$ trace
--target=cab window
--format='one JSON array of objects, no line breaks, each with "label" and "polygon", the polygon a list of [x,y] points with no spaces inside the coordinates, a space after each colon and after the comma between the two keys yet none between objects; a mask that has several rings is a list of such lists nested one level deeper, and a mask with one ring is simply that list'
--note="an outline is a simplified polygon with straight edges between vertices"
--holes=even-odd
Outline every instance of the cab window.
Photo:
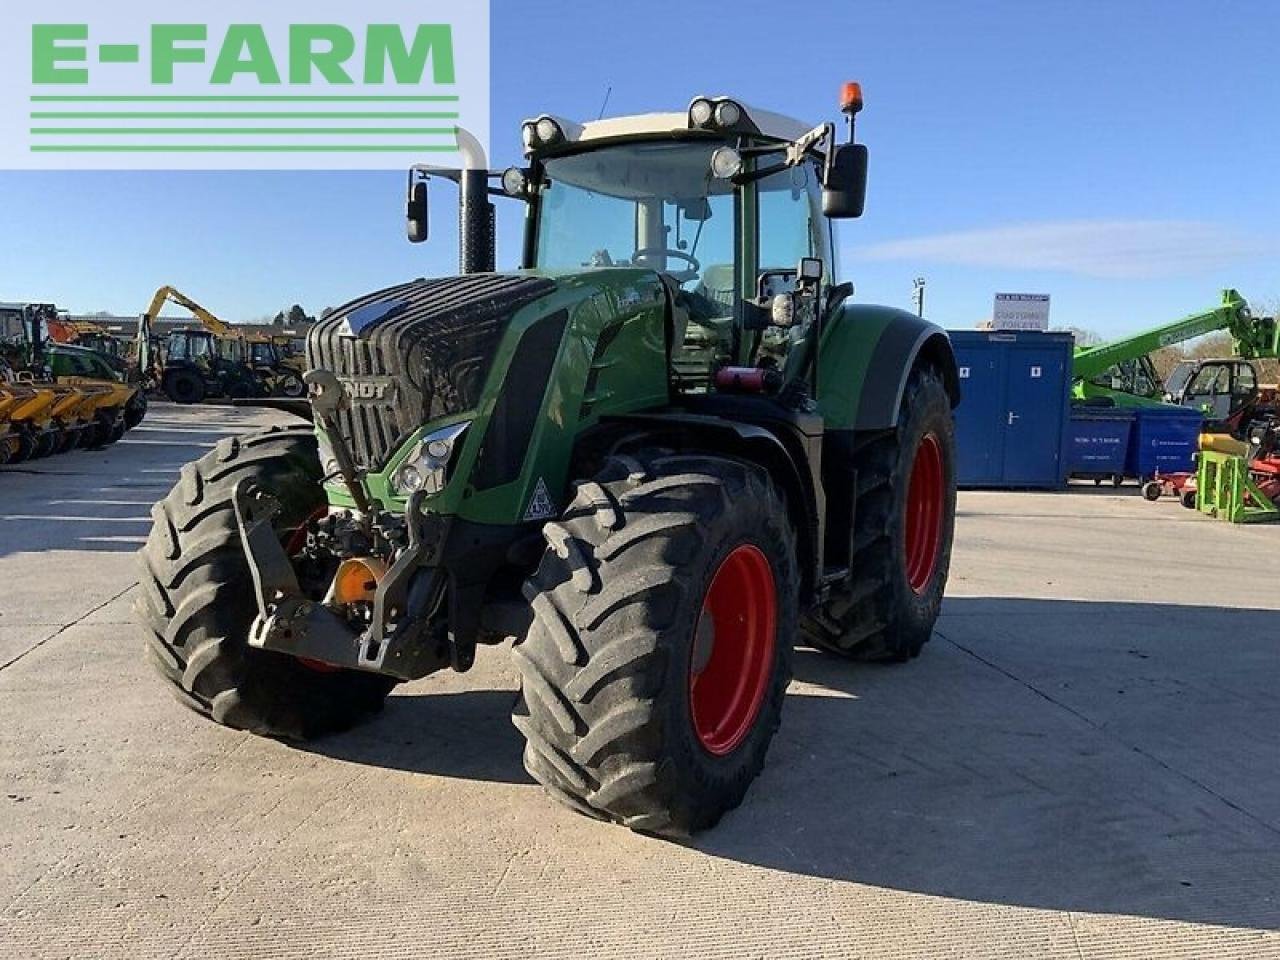
[{"label": "cab window", "polygon": [[794,269],[803,258],[818,257],[823,258],[829,276],[831,264],[827,255],[819,214],[820,187],[815,166],[811,163],[802,163],[796,167],[776,173],[760,181],[758,187],[759,231],[759,265],[760,271]]},{"label": "cab window", "polygon": [[1256,376],[1253,367],[1247,364],[1241,364],[1238,369],[1236,393],[1243,396],[1251,395],[1256,391],[1257,385]]}]

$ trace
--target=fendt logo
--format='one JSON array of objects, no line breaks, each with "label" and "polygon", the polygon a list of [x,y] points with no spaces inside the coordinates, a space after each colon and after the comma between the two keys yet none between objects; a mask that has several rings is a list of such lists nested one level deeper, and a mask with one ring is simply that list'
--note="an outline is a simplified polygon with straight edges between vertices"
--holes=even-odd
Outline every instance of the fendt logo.
[{"label": "fendt logo", "polygon": [[365,377],[361,378],[339,377],[339,381],[342,385],[353,405],[393,405],[396,398],[396,381],[390,377]]},{"label": "fendt logo", "polygon": [[454,4],[436,0],[369,0],[359,5],[293,0],[268,4],[238,0],[209,5],[193,18],[191,4],[176,15],[172,4],[146,0],[107,5],[76,0],[53,0],[39,5],[16,5],[0,14],[0,119],[7,133],[0,141],[0,168],[395,168],[417,161],[456,166],[460,133],[487,151],[488,115],[488,3]]}]

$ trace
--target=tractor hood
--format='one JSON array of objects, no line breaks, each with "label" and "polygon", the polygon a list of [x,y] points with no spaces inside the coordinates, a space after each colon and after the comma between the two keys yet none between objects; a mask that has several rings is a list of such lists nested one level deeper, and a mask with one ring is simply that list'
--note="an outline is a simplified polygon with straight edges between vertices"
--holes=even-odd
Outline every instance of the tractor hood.
[{"label": "tractor hood", "polygon": [[553,291],[557,284],[550,278],[517,274],[472,274],[461,276],[417,280],[361,297],[333,311],[313,327],[307,339],[307,366],[332,371],[344,385],[352,403],[338,415],[338,423],[360,468],[377,471],[421,425],[473,409],[478,402],[498,347],[516,311]]}]

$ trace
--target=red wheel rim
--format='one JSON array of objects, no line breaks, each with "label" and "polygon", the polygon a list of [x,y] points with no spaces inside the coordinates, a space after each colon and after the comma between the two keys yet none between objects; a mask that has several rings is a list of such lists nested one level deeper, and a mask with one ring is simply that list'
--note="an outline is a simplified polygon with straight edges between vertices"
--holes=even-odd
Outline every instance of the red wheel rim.
[{"label": "red wheel rim", "polygon": [[916,594],[923,594],[935,574],[941,547],[945,501],[944,467],[941,446],[935,434],[927,434],[922,438],[914,459],[908,488],[905,529],[905,564],[908,583]]},{"label": "red wheel rim", "polygon": [[769,561],[758,547],[744,544],[731,551],[718,567],[709,585],[694,632],[689,675],[690,710],[693,727],[702,747],[714,755],[727,755],[739,746],[754,725],[767,692],[774,662],[777,615],[776,585]]}]

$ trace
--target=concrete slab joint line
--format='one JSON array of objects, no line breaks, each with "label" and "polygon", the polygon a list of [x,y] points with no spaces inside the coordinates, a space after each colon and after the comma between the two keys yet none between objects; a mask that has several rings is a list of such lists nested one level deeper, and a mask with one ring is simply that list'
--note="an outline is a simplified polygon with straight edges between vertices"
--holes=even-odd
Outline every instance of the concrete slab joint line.
[{"label": "concrete slab joint line", "polygon": [[136,579],[123,589],[95,606],[75,620],[63,625],[48,636],[40,640],[7,661],[0,664],[0,671],[4,671],[18,662],[28,655],[82,622],[91,616],[122,597],[139,584]]}]

